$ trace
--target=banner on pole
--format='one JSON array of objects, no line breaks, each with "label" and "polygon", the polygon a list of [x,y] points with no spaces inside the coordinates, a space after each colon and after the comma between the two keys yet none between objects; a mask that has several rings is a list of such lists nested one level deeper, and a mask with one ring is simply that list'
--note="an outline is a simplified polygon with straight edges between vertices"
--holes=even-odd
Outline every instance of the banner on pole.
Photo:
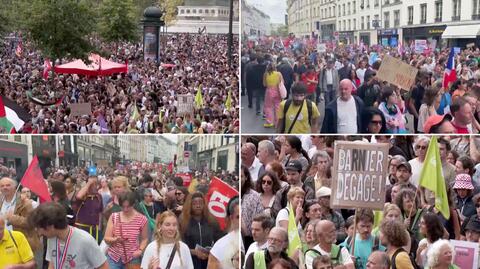
[{"label": "banner on pole", "polygon": [[238,195],[238,192],[233,188],[218,178],[214,176],[211,181],[209,190],[206,196],[206,202],[208,206],[209,211],[217,220],[221,229],[224,230],[226,226],[225,219],[227,215],[227,205],[231,198]]},{"label": "banner on pole", "polygon": [[377,143],[374,144],[343,141],[335,141],[332,184],[332,192],[330,202],[331,208],[358,208],[383,209],[385,201],[385,184],[388,173],[388,156],[389,144]]}]

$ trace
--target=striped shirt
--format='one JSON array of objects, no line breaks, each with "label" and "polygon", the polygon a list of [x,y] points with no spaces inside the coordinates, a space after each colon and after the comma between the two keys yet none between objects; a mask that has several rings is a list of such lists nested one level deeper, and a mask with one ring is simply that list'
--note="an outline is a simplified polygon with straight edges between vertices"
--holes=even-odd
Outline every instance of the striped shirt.
[{"label": "striped shirt", "polygon": [[116,262],[121,261],[125,265],[133,259],[133,253],[139,249],[139,240],[142,228],[144,228],[147,222],[147,219],[144,215],[136,213],[132,220],[128,222],[120,222],[120,213],[112,213],[113,229],[113,235],[119,237],[126,239],[123,243],[114,243],[109,247],[107,252],[110,258]]}]

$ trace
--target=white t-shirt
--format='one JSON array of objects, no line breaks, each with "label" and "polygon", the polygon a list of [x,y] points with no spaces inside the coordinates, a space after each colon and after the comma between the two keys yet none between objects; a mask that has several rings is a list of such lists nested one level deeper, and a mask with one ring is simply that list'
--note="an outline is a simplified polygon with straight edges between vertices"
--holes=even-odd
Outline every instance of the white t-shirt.
[{"label": "white t-shirt", "polygon": [[360,68],[356,70],[356,74],[359,79],[361,84],[365,83],[364,82],[364,77],[366,70],[366,68],[362,69],[361,70]]},{"label": "white t-shirt", "polygon": [[284,220],[288,221],[289,219],[289,213],[287,209],[285,207],[278,212],[276,219],[276,223],[275,226],[280,227],[280,221],[284,221]]},{"label": "white t-shirt", "polygon": [[[70,226],[73,230],[68,248],[67,250],[66,259],[63,265],[62,269],[85,269],[98,268],[106,262],[106,256],[101,250],[95,239],[88,233],[80,229]],[[58,252],[64,251],[66,243],[59,240],[60,246],[60,251],[57,251],[57,237],[47,239],[47,253],[45,259],[49,262],[56,268],[56,256]]]},{"label": "white t-shirt", "polygon": [[358,133],[357,122],[357,113],[355,100],[353,96],[352,96],[349,101],[344,101],[340,98],[337,99],[337,133],[347,133],[354,134]]},{"label": "white t-shirt", "polygon": [[[214,256],[218,260],[220,264],[222,269],[235,269],[231,259],[239,252],[239,230],[235,230],[237,231],[232,231],[227,234],[221,238],[215,243],[209,253]],[[243,251],[244,250],[243,243],[241,247]]]},{"label": "white t-shirt", "polygon": [[251,167],[248,168],[251,176],[251,178],[254,184],[257,180],[260,168],[262,165],[257,157],[255,157],[253,162],[251,166]]},{"label": "white t-shirt", "polygon": [[410,181],[414,186],[418,187],[422,168],[423,168],[423,163],[419,163],[421,162],[417,159],[419,158],[415,158],[409,161],[409,163],[412,168],[412,175]]},{"label": "white t-shirt", "polygon": [[[353,264],[353,260],[352,260],[350,255],[348,251],[344,246],[342,249],[341,247],[341,256],[342,254],[341,260],[343,265],[346,265]],[[305,264],[307,269],[312,269],[313,257],[308,255],[305,258]],[[328,252],[320,248],[321,247],[317,244],[313,249],[314,249],[320,252],[321,255],[329,256],[330,258],[330,252]]]},{"label": "white t-shirt", "polygon": [[259,246],[258,243],[259,242],[253,242],[249,247],[245,255],[245,261],[246,263],[246,259],[250,254],[255,252],[259,250],[263,250],[267,248],[268,246],[268,241],[266,241],[263,245]]},{"label": "white t-shirt", "polygon": [[[166,244],[162,244],[159,249],[156,241],[151,241],[145,250],[141,263],[141,269],[148,269],[149,262],[157,256],[159,260],[159,268],[166,268],[175,243]],[[193,269],[193,263],[190,251],[187,245],[183,242],[179,242],[179,250],[176,251],[170,269]]]}]

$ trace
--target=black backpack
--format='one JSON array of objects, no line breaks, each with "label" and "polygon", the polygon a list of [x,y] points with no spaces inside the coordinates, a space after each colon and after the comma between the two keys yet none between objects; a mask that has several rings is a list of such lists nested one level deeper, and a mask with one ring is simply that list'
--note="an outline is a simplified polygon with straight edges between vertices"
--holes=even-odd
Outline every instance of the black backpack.
[{"label": "black backpack", "polygon": [[[288,110],[292,102],[292,99],[287,99],[289,100],[286,100],[283,111],[283,114],[284,116],[282,120],[283,120],[283,128],[282,133],[284,133],[285,132],[286,116]],[[306,99],[308,115],[308,122],[311,126],[311,120],[313,108],[312,101],[308,99]],[[296,122],[292,123],[295,124],[295,123]]]},{"label": "black backpack", "polygon": [[397,269],[396,264],[396,258],[399,253],[403,252],[407,253],[407,254],[414,269],[419,269],[419,267],[416,263],[412,256],[410,255],[408,255],[407,251],[402,248],[398,248],[392,256],[391,261],[391,269]]}]

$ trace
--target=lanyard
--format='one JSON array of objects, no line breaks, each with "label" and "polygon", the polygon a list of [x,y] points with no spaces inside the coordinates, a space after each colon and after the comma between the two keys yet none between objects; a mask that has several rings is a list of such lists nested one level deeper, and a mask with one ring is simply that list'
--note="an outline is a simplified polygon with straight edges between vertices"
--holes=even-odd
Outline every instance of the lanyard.
[{"label": "lanyard", "polygon": [[70,227],[69,230],[62,254],[61,258],[60,255],[60,251],[59,253],[60,247],[60,246],[58,238],[56,240],[56,269],[60,269],[63,268],[63,265],[65,262],[71,237],[73,232],[73,228]]}]

